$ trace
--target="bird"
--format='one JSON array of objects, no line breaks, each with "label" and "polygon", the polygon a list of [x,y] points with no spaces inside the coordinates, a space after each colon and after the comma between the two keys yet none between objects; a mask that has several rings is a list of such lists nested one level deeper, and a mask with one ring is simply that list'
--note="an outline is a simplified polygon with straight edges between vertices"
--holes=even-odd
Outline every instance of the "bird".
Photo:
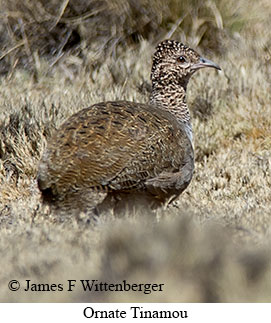
[{"label": "bird", "polygon": [[128,200],[136,203],[136,196],[146,197],[148,202],[160,205],[166,205],[180,196],[190,183],[194,172],[194,159],[193,138],[190,114],[186,99],[187,86],[190,78],[197,70],[208,67],[221,70],[217,64],[201,56],[193,49],[176,40],[167,39],[158,44],[153,55],[151,74],[151,92],[148,104],[125,101],[111,101],[98,103],[83,109],[69,117],[52,136],[48,141],[47,146],[42,156],[38,167],[37,182],[44,202],[54,205],[56,209],[63,210],[75,209],[81,212],[88,209],[95,210],[107,200],[113,201]]}]

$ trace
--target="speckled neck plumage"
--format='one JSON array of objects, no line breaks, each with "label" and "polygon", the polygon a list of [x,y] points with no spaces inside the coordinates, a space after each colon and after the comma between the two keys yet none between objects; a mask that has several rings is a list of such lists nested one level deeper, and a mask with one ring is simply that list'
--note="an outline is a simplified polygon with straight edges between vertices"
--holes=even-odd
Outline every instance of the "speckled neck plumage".
[{"label": "speckled neck plumage", "polygon": [[151,95],[150,99],[150,103],[160,108],[168,111],[174,115],[180,122],[186,123],[190,123],[190,115],[186,100],[186,89],[182,86],[174,83],[170,83],[166,85],[155,83],[153,86]]},{"label": "speckled neck plumage", "polygon": [[153,74],[152,76],[152,90],[150,98],[150,103],[160,108],[169,112],[174,115],[179,122],[184,124],[188,135],[191,141],[193,140],[192,132],[192,128],[190,120],[190,113],[187,105],[186,98],[186,90],[188,79],[186,78],[180,79],[176,76],[173,75],[172,78],[161,78],[157,79]]}]

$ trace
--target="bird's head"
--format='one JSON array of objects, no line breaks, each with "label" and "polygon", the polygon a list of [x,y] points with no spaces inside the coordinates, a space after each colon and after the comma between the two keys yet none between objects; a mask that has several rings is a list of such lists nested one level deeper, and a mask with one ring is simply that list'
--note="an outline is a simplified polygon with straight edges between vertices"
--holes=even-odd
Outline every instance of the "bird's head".
[{"label": "bird's head", "polygon": [[219,66],[213,62],[200,56],[197,52],[181,43],[177,41],[173,40],[165,40],[158,44],[155,52],[153,58],[153,63],[152,68],[151,79],[154,86],[157,81],[160,86],[167,85],[174,83],[177,85],[182,85],[185,89],[191,75],[197,70],[206,67],[211,67],[220,70],[222,69]]}]

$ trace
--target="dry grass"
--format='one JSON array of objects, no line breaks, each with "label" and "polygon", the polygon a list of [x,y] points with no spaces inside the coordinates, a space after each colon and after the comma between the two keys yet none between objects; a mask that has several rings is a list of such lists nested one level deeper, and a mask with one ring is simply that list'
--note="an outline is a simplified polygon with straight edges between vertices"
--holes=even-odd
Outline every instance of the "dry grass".
[{"label": "dry grass", "polygon": [[[127,1],[120,13],[116,1],[88,1],[89,6],[85,6],[85,1],[65,1],[54,15],[57,1],[2,1],[0,3],[5,21],[0,25],[1,35],[1,68],[2,74],[0,92],[0,248],[1,258],[0,281],[0,300],[5,301],[208,301],[242,301],[271,301],[271,243],[270,234],[271,212],[271,131],[270,45],[271,27],[270,21],[271,7],[268,0],[261,0],[256,3],[244,1],[206,1],[204,6],[200,1],[183,1],[177,9],[177,1],[155,1],[156,6],[147,6],[148,1]],[[109,214],[89,223],[83,219],[80,223],[74,219],[58,219],[42,206],[35,179],[38,161],[50,134],[72,113],[95,102],[112,99],[125,99],[142,102],[148,101],[148,85],[153,43],[168,34],[194,45],[223,68],[223,73],[205,70],[194,76],[190,83],[188,100],[193,116],[196,158],[196,169],[192,183],[176,203],[165,211],[158,211],[156,217],[138,210],[121,218]],[[73,292],[8,292],[7,284],[10,279],[18,279],[22,284],[27,278],[37,283],[64,283],[66,279],[97,279],[110,282],[126,279],[130,282],[152,282],[165,283],[166,288],[163,294],[97,293],[84,293],[78,288]],[[63,34],[75,37],[77,33],[80,37],[72,44],[72,38],[62,38]],[[106,27],[106,21],[110,22],[111,30]]]}]

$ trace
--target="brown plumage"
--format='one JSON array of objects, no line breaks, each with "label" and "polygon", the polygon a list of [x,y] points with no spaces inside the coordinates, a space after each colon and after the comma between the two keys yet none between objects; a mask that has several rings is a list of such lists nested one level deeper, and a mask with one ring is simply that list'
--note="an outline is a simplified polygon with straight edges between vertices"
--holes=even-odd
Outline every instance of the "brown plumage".
[{"label": "brown plumage", "polygon": [[200,57],[195,51],[176,41],[166,40],[159,44],[154,55],[151,77],[152,81],[152,91],[149,105],[124,101],[98,103],[71,116],[51,138],[40,162],[38,174],[38,184],[44,199],[60,208],[84,210],[96,206],[102,202],[106,196],[115,196],[127,193],[131,196],[139,193],[153,201],[158,200],[164,202],[180,195],[190,182],[193,174],[194,162],[190,117],[185,98],[187,84],[191,75],[198,69],[202,67],[212,67],[220,69],[216,64]]}]

